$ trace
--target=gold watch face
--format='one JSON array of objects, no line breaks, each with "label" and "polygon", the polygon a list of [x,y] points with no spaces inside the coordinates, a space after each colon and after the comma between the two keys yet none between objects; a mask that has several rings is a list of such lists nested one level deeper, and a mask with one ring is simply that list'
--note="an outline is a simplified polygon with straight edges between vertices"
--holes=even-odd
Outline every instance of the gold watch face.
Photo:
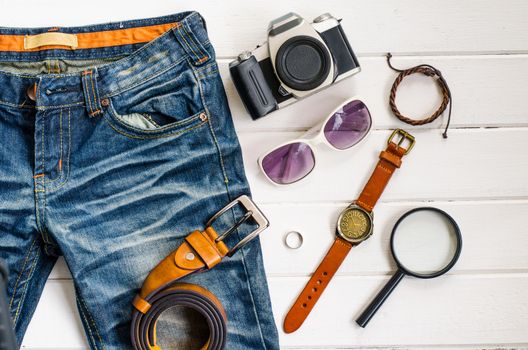
[{"label": "gold watch face", "polygon": [[362,209],[358,207],[349,207],[340,215],[338,223],[338,233],[340,233],[343,238],[351,242],[360,242],[367,238],[372,231],[372,225],[371,218],[367,212]]}]

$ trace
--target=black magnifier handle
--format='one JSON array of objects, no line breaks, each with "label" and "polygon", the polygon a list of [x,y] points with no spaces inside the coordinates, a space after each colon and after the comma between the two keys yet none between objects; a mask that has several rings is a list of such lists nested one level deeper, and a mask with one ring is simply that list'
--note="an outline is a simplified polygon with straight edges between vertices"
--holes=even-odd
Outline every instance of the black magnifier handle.
[{"label": "black magnifier handle", "polygon": [[391,278],[363,312],[356,320],[356,323],[360,326],[364,328],[375,314],[391,293],[399,283],[406,274],[399,268],[397,271]]}]

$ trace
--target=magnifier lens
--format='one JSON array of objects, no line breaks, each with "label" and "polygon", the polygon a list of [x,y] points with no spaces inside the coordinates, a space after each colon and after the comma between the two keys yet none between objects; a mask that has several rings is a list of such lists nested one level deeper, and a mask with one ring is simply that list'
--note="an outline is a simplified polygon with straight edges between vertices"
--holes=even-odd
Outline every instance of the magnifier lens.
[{"label": "magnifier lens", "polygon": [[434,274],[439,272],[449,265],[456,253],[457,245],[457,240],[456,229],[451,221],[445,216],[438,212],[429,210],[423,210],[412,213],[403,219],[399,224],[393,236],[393,254],[403,268],[408,271],[415,274],[425,276]]},{"label": "magnifier lens", "polygon": [[454,266],[459,257],[462,245],[462,238],[457,224],[448,214],[439,209],[430,207],[415,208],[403,215],[396,224],[393,230],[391,238],[391,249],[398,266],[397,271],[379,292],[356,321],[360,327],[365,327],[374,315],[405,275],[410,275],[421,278],[432,278],[437,277],[445,273]]}]

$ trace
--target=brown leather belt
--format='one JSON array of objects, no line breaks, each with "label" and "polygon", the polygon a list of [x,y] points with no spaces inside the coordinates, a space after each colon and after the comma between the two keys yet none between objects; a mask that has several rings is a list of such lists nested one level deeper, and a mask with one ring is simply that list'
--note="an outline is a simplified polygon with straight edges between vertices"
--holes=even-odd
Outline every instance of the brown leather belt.
[{"label": "brown leather belt", "polygon": [[[220,301],[210,292],[204,288],[197,285],[177,282],[184,277],[199,272],[207,271],[222,261],[225,256],[230,257],[269,226],[269,222],[261,211],[248,196],[243,195],[230,203],[214,215],[207,223],[204,231],[194,231],[187,236],[181,245],[158,264],[147,276],[139,293],[133,301],[134,309],[132,317],[131,338],[134,349],[140,350],[155,349],[161,349],[156,343],[156,322],[163,311],[175,306],[180,306],[192,308],[203,316],[209,327],[209,338],[201,350],[219,350],[225,347],[227,335],[227,315]],[[215,220],[238,203],[247,211],[234,225],[221,235],[217,234],[212,225]],[[256,229],[239,241],[233,248],[229,249],[223,241],[250,217],[258,224]]]}]

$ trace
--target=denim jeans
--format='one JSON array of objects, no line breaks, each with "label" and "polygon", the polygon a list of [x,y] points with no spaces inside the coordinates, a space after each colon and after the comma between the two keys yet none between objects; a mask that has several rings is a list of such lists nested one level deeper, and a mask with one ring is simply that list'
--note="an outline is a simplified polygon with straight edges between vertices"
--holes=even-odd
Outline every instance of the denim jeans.
[{"label": "denim jeans", "polygon": [[[133,298],[150,270],[162,259],[181,244],[184,237],[193,230],[202,229],[207,219],[237,196],[249,193],[239,145],[212,47],[201,16],[193,11],[164,17],[76,28],[42,28],[38,29],[0,28],[0,226],[0,258],[6,259],[11,273],[8,288],[9,301],[18,341],[22,340],[48,276],[59,256],[63,255],[73,278],[78,309],[91,349],[130,349],[129,330]],[[271,308],[259,241],[255,240],[210,271],[192,276],[184,281],[203,286],[215,294],[224,305],[228,316],[227,349],[278,349],[278,339]],[[188,349],[200,346],[197,331],[203,329],[189,310],[174,310],[160,320],[158,331],[165,338],[158,340],[167,348],[176,348],[171,339]],[[6,49],[6,43],[14,37],[58,31],[62,33],[76,33],[80,39],[78,48],[51,47],[32,51]],[[167,23],[167,30],[148,42],[141,42],[142,29]],[[236,211],[222,217],[222,225],[228,226],[235,221]],[[106,46],[100,43],[111,36],[119,45]],[[231,236],[226,243],[231,247],[238,239]],[[138,29],[132,36],[126,29]],[[82,35],[91,38],[88,45]]]}]

